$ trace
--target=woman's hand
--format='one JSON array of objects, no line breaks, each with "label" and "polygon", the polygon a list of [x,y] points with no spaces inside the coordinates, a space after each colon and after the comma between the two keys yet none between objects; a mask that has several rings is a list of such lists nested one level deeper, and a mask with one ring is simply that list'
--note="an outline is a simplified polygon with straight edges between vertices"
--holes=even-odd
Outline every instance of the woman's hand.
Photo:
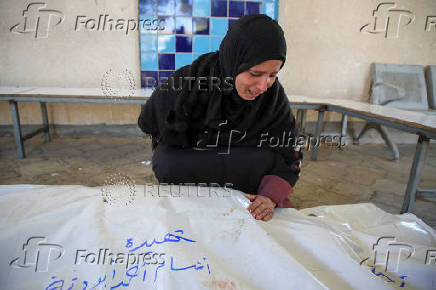
[{"label": "woman's hand", "polygon": [[245,194],[245,198],[246,197],[252,202],[248,208],[248,210],[252,215],[255,219],[260,220],[266,221],[270,220],[273,216],[276,203],[274,202],[269,198],[265,196],[261,195],[257,195]]}]

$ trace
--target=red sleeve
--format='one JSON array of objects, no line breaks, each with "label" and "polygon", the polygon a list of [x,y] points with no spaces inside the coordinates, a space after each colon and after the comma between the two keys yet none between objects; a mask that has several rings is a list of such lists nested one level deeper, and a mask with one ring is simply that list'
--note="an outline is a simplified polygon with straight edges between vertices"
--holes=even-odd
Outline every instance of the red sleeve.
[{"label": "red sleeve", "polygon": [[258,189],[258,194],[269,197],[273,201],[277,204],[278,207],[283,208],[289,208],[293,207],[293,206],[289,199],[290,194],[293,193],[293,189],[291,185],[287,181],[280,177],[276,175],[265,175],[262,179],[261,183]]}]

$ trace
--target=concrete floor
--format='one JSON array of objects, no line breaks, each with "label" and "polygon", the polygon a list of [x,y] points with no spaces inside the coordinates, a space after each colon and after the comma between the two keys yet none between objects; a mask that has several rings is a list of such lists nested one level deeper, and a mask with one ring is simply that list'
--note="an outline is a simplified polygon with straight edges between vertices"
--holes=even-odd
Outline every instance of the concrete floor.
[{"label": "concrete floor", "polygon": [[[150,166],[140,162],[151,160],[151,145],[148,139],[136,137],[54,137],[50,143],[44,143],[42,136],[37,136],[25,142],[27,159],[17,159],[15,144],[13,137],[0,137],[0,184],[40,184],[53,185],[80,184],[90,186],[102,186],[109,176],[116,173],[121,173],[128,176],[138,184],[157,183]],[[366,202],[371,202],[386,211],[395,214],[399,213],[408,178],[415,147],[415,145],[399,145],[400,155],[400,162],[392,162],[390,151],[382,144],[368,145],[347,145],[343,151],[334,148],[322,147],[319,152],[318,161],[312,162],[307,152],[302,167],[302,174],[296,186],[291,200],[297,209],[317,206]],[[417,199],[414,214],[436,229],[436,199]],[[421,184],[421,188],[436,188],[436,143],[430,146]]]}]

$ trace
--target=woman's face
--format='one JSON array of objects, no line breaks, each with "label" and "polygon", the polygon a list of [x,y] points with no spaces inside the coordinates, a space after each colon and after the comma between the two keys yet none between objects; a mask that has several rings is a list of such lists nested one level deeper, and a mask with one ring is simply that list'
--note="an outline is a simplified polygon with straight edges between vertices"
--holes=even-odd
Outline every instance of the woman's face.
[{"label": "woman's face", "polygon": [[272,86],[276,79],[277,74],[281,66],[283,61],[279,60],[268,60],[252,67],[246,71],[241,73],[236,76],[235,84],[238,95],[245,100],[253,100],[259,95],[266,91],[270,87]]}]

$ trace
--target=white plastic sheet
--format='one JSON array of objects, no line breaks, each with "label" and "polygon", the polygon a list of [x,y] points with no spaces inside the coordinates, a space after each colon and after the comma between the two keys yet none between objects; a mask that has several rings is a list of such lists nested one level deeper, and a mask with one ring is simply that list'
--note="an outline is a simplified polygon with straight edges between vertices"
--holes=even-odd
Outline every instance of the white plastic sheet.
[{"label": "white plastic sheet", "polygon": [[[436,289],[436,232],[412,214],[391,215],[370,204],[362,204],[318,207],[299,211],[294,209],[276,209],[273,219],[268,222],[254,220],[246,209],[248,202],[239,192],[230,190],[223,194],[183,196],[167,195],[153,196],[142,186],[135,186],[136,195],[125,206],[103,202],[102,193],[105,189],[80,186],[46,186],[17,185],[13,186],[0,186],[0,262],[0,289],[253,289],[390,289],[394,288],[415,289]],[[181,187],[179,193],[187,188]]]}]

